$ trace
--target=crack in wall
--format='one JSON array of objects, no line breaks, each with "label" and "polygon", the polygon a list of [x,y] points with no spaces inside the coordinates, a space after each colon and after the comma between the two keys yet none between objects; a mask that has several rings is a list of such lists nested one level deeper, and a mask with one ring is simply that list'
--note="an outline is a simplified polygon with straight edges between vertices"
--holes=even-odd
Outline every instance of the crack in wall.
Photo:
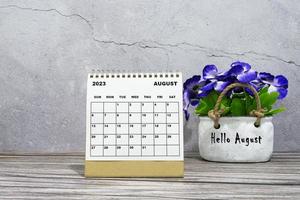
[{"label": "crack in wall", "polygon": [[[94,35],[94,28],[91,22],[87,19],[79,14],[75,13],[71,14],[65,14],[58,10],[54,8],[46,9],[42,9],[26,7],[22,7],[17,5],[7,5],[5,6],[0,6],[0,9],[13,8],[38,12],[54,12],[61,16],[69,18],[76,17],[82,20],[87,24],[91,31],[93,41],[104,44],[110,44],[118,46],[136,47],[144,49],[162,49],[166,51],[172,52],[171,48],[180,48],[184,46],[195,48],[194,50],[201,51],[209,54],[208,57],[223,57],[233,59],[232,55],[233,56],[242,56],[253,55],[273,59],[287,64],[294,65],[300,67],[300,65],[294,61],[290,60],[286,60],[276,56],[263,53],[259,53],[252,50],[240,53],[229,52],[224,50],[212,48],[186,42],[174,43],[175,44],[162,43],[155,41],[146,41],[126,42],[119,42],[112,40],[101,40],[97,39]],[[212,52],[222,53],[218,55]],[[168,59],[169,61],[169,56],[167,52]],[[155,45],[149,45],[153,43]]]},{"label": "crack in wall", "polygon": [[113,44],[119,46],[125,46],[129,47],[133,46],[137,46],[144,49],[150,48],[149,49],[153,48],[151,49],[162,49],[168,51],[170,50],[167,49],[159,46],[155,46],[147,44],[147,41],[139,41],[130,43],[128,42],[118,42],[111,40],[100,40],[94,37],[93,40],[96,42],[106,44]]},{"label": "crack in wall", "polygon": [[90,28],[91,29],[93,30],[94,29],[92,25],[89,20],[88,20],[84,17],[79,14],[64,14],[60,11],[56,9],[53,8],[49,9],[41,9],[26,7],[21,7],[17,5],[7,5],[5,6],[0,6],[0,9],[10,8],[14,8],[22,10],[27,10],[37,12],[54,12],[60,15],[61,16],[69,18],[75,17],[79,18],[85,22]]},{"label": "crack in wall", "polygon": [[[240,53],[229,52],[219,49],[214,49],[198,45],[185,42],[170,44],[160,43],[156,41],[142,41],[130,43],[111,41],[113,40],[101,41],[97,40],[97,42],[112,44],[120,46],[127,46],[129,47],[138,45],[139,47],[144,48],[150,48],[150,46],[144,45],[145,46],[139,45],[144,43],[145,42],[151,42],[158,45],[158,46],[151,46],[151,48],[159,48],[157,47],[159,46],[163,46],[171,48],[181,48],[181,46],[187,46],[191,47],[196,48],[196,49],[206,53],[210,53],[211,54],[206,56],[211,57],[220,57],[233,59],[232,55],[233,56],[246,56],[250,54],[262,57],[265,57],[277,60],[283,62],[287,64],[291,64],[300,67],[300,64],[298,64],[294,61],[290,60],[285,60],[279,57],[273,55],[269,55],[264,53],[260,53],[253,51],[248,51]],[[217,55],[210,52],[217,52],[225,54],[226,55]]]},{"label": "crack in wall", "polygon": [[225,58],[234,59],[234,58],[230,56],[221,55],[213,54],[209,54],[211,55],[207,55],[207,57],[211,57],[220,58]]},{"label": "crack in wall", "polygon": [[285,63],[294,65],[300,67],[300,64],[295,63],[295,61],[289,60],[285,60],[281,58],[276,56],[270,55],[263,53],[258,53],[254,51],[249,51],[247,52],[242,53],[245,54],[253,54],[259,56],[271,58],[276,59],[276,60],[281,61]]}]

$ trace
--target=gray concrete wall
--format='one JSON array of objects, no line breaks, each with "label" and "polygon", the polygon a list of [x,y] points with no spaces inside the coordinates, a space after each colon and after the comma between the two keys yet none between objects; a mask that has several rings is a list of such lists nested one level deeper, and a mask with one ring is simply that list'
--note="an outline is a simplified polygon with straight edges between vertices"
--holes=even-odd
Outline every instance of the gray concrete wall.
[{"label": "gray concrete wall", "polygon": [[[200,72],[200,68],[209,63],[214,63],[224,69],[232,62],[239,59],[251,63],[257,70],[286,75],[290,82],[289,96],[284,103],[288,110],[274,118],[275,130],[275,151],[300,151],[299,121],[300,101],[299,79],[300,75],[300,4],[298,0],[273,1],[261,0],[230,0],[226,1],[214,0],[201,1],[191,0],[182,1],[176,0],[162,1],[143,0],[93,1],[79,0],[41,1],[28,1],[0,0],[0,6],[0,137],[0,152],[36,153],[55,152],[83,152],[85,140],[85,114],[86,74],[93,68],[108,70],[148,70],[153,71],[179,69],[183,72],[185,78]],[[185,151],[197,151],[197,118],[193,117],[185,126]]]}]

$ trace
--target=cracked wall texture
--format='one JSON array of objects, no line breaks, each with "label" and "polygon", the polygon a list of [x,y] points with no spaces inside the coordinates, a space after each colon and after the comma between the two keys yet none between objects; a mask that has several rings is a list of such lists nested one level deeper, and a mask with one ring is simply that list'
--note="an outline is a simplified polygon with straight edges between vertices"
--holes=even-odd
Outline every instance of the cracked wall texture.
[{"label": "cracked wall texture", "polygon": [[[274,118],[275,130],[275,151],[300,151],[299,121],[300,103],[298,99],[300,95],[299,85],[300,69],[300,3],[296,0],[277,1],[257,0],[252,1],[240,0],[219,1],[215,0],[199,1],[160,0],[156,1],[147,0],[135,1],[130,0],[122,1],[73,1],[69,0],[59,1],[14,1],[0,0],[0,78],[1,82],[0,87],[0,152],[37,153],[84,152],[85,134],[85,113],[86,75],[92,69],[142,71],[181,70],[185,78],[200,72],[200,68],[209,63],[214,63],[223,69],[236,59],[251,63],[256,70],[286,75],[290,82],[289,97],[284,103],[288,110]],[[193,117],[185,126],[185,151],[197,151],[197,118]]]}]

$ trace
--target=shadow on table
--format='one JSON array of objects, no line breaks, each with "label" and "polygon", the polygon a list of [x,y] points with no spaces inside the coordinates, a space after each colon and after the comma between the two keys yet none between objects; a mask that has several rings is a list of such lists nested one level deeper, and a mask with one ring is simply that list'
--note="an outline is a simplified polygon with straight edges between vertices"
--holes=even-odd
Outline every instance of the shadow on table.
[{"label": "shadow on table", "polygon": [[76,165],[71,165],[69,166],[70,168],[71,169],[77,173],[78,175],[83,176],[84,176],[84,165],[82,164],[83,165],[78,164]]}]

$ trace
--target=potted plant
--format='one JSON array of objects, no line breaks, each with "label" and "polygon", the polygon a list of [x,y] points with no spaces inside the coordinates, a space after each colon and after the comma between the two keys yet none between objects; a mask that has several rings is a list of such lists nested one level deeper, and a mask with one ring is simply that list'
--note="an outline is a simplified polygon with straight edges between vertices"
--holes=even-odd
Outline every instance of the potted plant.
[{"label": "potted plant", "polygon": [[274,130],[272,120],[272,116],[285,110],[285,107],[273,108],[274,104],[287,96],[288,88],[288,80],[282,75],[275,76],[269,73],[254,71],[248,63],[238,61],[231,64],[229,70],[220,73],[215,65],[205,65],[202,76],[196,75],[185,81],[183,94],[184,98],[184,111],[187,121],[189,117],[189,106],[195,106],[195,114],[199,116],[200,120],[199,125],[199,151],[202,158],[212,161],[229,162],[264,162],[270,160],[273,150],[273,142]]}]

